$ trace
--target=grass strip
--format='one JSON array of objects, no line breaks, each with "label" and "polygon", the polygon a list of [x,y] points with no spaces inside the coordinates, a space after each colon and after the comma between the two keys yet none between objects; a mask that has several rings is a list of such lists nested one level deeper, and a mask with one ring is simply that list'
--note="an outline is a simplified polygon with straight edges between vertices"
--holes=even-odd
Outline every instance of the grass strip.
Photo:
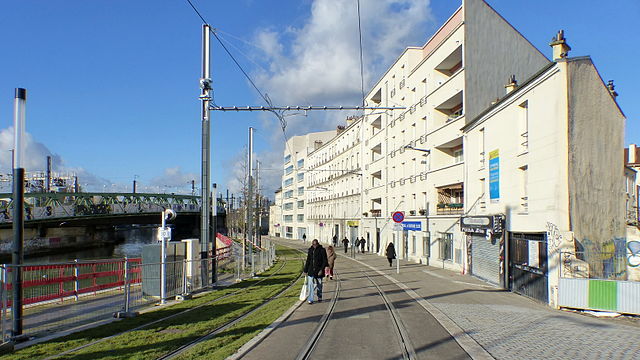
[{"label": "grass strip", "polygon": [[178,359],[224,359],[233,354],[240,348],[277,319],[295,303],[298,299],[299,291],[304,281],[301,277],[295,285],[281,296],[232,327],[219,334],[214,338],[204,342],[178,357]]},{"label": "grass strip", "polygon": [[[146,328],[119,335],[106,341],[88,347],[62,357],[64,359],[106,359],[135,358],[146,359],[163,354],[178,346],[199,336],[217,323],[222,323],[259,304],[261,299],[269,296],[290,283],[300,271],[300,261],[289,261],[279,273],[264,281],[259,287],[249,288],[255,283],[277,271],[282,260],[279,260],[274,266],[257,278],[244,281],[224,289],[206,294],[185,302],[144,314],[132,319],[115,322],[23,349],[3,357],[7,359],[39,359],[49,357],[105,337],[120,333],[185,310],[219,298],[240,289],[247,289],[241,293],[167,320],[159,322]],[[278,254],[292,259],[300,255],[296,251],[280,247]],[[157,351],[152,350],[157,346]]]}]

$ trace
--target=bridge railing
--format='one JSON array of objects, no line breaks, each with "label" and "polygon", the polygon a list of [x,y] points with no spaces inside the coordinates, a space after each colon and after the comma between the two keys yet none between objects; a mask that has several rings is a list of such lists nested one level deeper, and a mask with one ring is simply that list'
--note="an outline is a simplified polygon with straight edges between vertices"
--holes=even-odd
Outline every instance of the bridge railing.
[{"label": "bridge railing", "polygon": [[[118,311],[131,311],[159,301],[160,271],[162,263],[143,263],[141,258],[130,258],[89,261],[78,261],[67,263],[32,264],[15,267],[11,265],[0,265],[0,329],[3,339],[10,337],[12,296],[13,285],[11,280],[13,271],[22,271],[23,305],[23,327],[26,334],[35,335],[49,333],[108,318]],[[202,260],[166,262],[167,286],[167,297],[200,290],[211,285],[202,283],[202,272],[212,273],[212,257]],[[233,245],[217,249],[216,256],[218,263],[218,280],[220,284],[229,284],[251,275],[249,267],[245,268],[241,265],[245,261]],[[274,257],[273,251],[261,250],[254,255],[255,271],[263,271],[272,264]]]}]

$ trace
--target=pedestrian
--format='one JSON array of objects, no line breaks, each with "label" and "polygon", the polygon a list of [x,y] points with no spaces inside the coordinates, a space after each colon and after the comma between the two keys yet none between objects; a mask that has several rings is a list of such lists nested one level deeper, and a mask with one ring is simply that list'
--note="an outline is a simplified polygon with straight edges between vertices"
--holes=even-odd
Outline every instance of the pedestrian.
[{"label": "pedestrian", "polygon": [[344,246],[344,253],[347,253],[348,245],[349,245],[349,241],[346,236],[345,237],[342,241],[342,242]]},{"label": "pedestrian", "polygon": [[360,239],[360,243],[361,253],[364,253],[365,251],[365,240],[363,237]]},{"label": "pedestrian", "polygon": [[303,272],[307,275],[308,296],[307,300],[309,304],[313,304],[314,296],[314,289],[315,287],[318,302],[322,301],[322,280],[325,273],[325,269],[328,265],[326,250],[320,245],[317,239],[314,239],[310,248],[308,249],[308,253]]},{"label": "pedestrian", "polygon": [[391,241],[391,243],[389,243],[386,249],[386,255],[390,268],[392,265],[392,260],[396,258],[396,254],[394,245]]},{"label": "pedestrian", "polygon": [[337,235],[334,235],[333,238],[333,246],[336,247],[338,246],[338,239]]},{"label": "pedestrian", "polygon": [[325,276],[329,276],[329,279],[333,279],[334,272],[334,268],[335,260],[337,256],[335,252],[334,247],[330,245],[326,249],[328,265],[325,269]]},{"label": "pedestrian", "polygon": [[303,234],[302,239],[303,239],[303,243],[306,243],[306,234]]}]

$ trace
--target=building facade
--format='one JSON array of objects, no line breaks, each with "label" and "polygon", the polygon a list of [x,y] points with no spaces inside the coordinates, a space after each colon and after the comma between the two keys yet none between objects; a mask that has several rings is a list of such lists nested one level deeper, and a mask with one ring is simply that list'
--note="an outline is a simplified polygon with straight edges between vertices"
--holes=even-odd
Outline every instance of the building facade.
[{"label": "building facade", "polygon": [[[598,251],[617,246],[624,236],[623,177],[622,155],[625,118],[617,104],[612,87],[603,82],[589,57],[568,58],[569,47],[561,31],[551,42],[550,61],[483,0],[464,0],[462,5],[422,47],[408,47],[375,84],[365,98],[368,106],[379,107],[351,120],[331,138],[308,154],[305,165],[308,181],[305,196],[307,207],[306,229],[314,237],[328,243],[333,236],[365,239],[368,249],[381,255],[392,241],[400,258],[459,271],[552,304],[557,294],[559,252],[568,247]],[[602,263],[594,260],[590,268],[615,275],[617,268],[602,269]],[[404,220],[397,224],[391,219],[394,212],[402,212]],[[584,257],[574,260],[589,263]]]}]

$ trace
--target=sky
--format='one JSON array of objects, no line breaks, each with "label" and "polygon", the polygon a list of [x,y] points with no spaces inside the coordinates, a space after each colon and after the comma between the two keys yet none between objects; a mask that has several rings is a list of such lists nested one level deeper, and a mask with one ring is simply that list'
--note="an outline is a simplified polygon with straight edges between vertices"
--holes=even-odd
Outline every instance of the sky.
[{"label": "sky", "polygon": [[[13,145],[13,97],[16,86],[28,89],[26,170],[44,171],[47,155],[53,156],[54,171],[75,171],[83,188],[98,191],[129,191],[135,177],[140,192],[191,192],[191,179],[199,185],[201,130],[199,91],[202,22],[185,0],[154,1],[150,0],[23,0],[0,1],[0,173],[11,173],[10,149]],[[192,0],[228,49],[259,88],[275,105],[353,105],[361,103],[360,59],[356,0],[244,0],[228,1]],[[548,57],[552,54],[548,42],[562,28],[572,49],[570,56],[590,55],[604,80],[614,79],[619,103],[627,118],[625,143],[640,143],[640,66],[639,25],[640,2],[636,0],[597,1],[593,0],[491,0],[487,2]],[[284,133],[273,114],[252,112],[238,113],[212,112],[212,179],[221,191],[239,192],[250,126],[255,128],[254,154],[261,163],[261,188],[271,198],[281,179],[284,138],[309,132],[331,130],[353,112],[294,114],[288,116]],[[360,0],[365,90],[378,79],[407,46],[421,46],[461,4],[458,0]],[[241,106],[266,104],[216,40],[212,37],[212,73],[215,104],[223,106]]]}]

